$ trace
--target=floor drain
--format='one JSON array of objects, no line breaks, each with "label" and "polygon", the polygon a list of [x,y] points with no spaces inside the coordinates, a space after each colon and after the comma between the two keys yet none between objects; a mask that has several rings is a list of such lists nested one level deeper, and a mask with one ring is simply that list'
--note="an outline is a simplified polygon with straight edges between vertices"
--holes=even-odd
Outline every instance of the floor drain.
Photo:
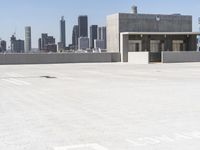
[{"label": "floor drain", "polygon": [[53,79],[57,77],[49,76],[39,76],[42,78]]}]

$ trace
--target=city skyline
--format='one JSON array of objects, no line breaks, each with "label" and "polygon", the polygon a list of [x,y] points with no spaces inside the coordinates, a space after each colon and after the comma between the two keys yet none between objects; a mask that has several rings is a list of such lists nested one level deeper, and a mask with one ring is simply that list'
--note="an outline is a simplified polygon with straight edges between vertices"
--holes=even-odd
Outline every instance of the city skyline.
[{"label": "city skyline", "polygon": [[[88,15],[88,26],[95,24],[102,26],[106,26],[106,16],[114,13],[123,12],[130,12],[133,4],[133,0],[126,0],[122,2],[117,3],[113,0],[108,1],[97,1],[87,0],[83,2],[79,0],[75,0],[72,2],[68,2],[61,0],[59,2],[51,2],[52,4],[45,5],[47,3],[37,1],[39,0],[31,1],[20,0],[16,2],[12,2],[11,6],[9,2],[2,2],[2,11],[7,13],[1,17],[3,21],[0,26],[1,33],[0,38],[7,41],[7,45],[10,46],[10,38],[13,33],[16,32],[16,38],[25,40],[24,29],[25,26],[31,26],[32,30],[32,47],[37,48],[38,43],[38,39],[42,33],[48,33],[56,38],[56,43],[59,42],[60,37],[59,28],[59,21],[61,16],[65,16],[66,24],[66,41],[67,45],[71,43],[71,38],[73,26],[77,24],[77,19],[79,15]],[[147,0],[141,1],[135,1],[135,3],[138,7],[138,13],[150,13],[157,14],[155,13],[167,14],[180,13],[184,15],[193,15],[193,31],[198,31],[198,15],[199,17],[198,11],[200,7],[197,3],[197,0],[186,1],[182,1],[178,0],[174,1],[170,0],[166,2],[161,2],[157,0],[153,3]],[[9,7],[10,11],[7,11]]]}]

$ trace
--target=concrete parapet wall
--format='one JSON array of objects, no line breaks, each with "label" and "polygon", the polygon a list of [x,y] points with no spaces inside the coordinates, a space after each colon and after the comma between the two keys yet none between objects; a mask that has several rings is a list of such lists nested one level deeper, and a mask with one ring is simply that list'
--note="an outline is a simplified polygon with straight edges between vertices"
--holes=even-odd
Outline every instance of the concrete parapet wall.
[{"label": "concrete parapet wall", "polygon": [[59,63],[94,63],[115,62],[120,62],[120,53],[57,53],[53,54],[53,53],[51,54],[0,54],[0,64],[40,64]]},{"label": "concrete parapet wall", "polygon": [[176,63],[191,62],[200,62],[200,52],[192,51],[182,51],[180,52],[162,52],[162,62],[165,63]]},{"label": "concrete parapet wall", "polygon": [[138,64],[149,64],[149,52],[128,52],[128,61],[129,63]]}]

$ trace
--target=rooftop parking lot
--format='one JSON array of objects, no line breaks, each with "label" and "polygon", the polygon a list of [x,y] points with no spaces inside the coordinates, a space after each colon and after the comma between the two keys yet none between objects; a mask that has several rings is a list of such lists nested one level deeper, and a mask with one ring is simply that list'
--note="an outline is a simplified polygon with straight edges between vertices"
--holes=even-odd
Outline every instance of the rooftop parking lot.
[{"label": "rooftop parking lot", "polygon": [[200,150],[200,63],[170,64],[161,64],[137,65],[118,63],[111,63],[109,64],[67,64],[45,65],[6,65],[0,66],[0,149],[3,150]]}]

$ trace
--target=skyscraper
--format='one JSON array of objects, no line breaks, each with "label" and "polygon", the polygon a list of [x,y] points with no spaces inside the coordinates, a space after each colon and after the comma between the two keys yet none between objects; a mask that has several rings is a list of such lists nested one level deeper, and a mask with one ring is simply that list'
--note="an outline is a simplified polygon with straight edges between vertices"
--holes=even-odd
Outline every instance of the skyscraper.
[{"label": "skyscraper", "polygon": [[41,37],[42,38],[39,38],[38,42],[38,46],[41,51],[46,52],[57,52],[57,45],[55,43],[55,38],[52,36],[48,36],[48,34],[47,33],[43,33]]},{"label": "skyscraper", "polygon": [[88,17],[86,16],[79,16],[78,19],[79,35],[79,37],[88,37]]},{"label": "skyscraper", "polygon": [[66,46],[66,29],[64,16],[62,16],[60,22],[60,41],[63,45],[64,50]]},{"label": "skyscraper", "polygon": [[72,38],[72,44],[75,50],[79,49],[78,48],[78,42],[79,30],[78,25],[74,25],[73,29]]},{"label": "skyscraper", "polygon": [[25,28],[25,52],[27,53],[31,51],[31,28],[32,27],[28,26],[26,27]]},{"label": "skyscraper", "polygon": [[16,53],[24,53],[24,46],[25,48],[24,44],[24,40],[19,40],[21,39],[17,40],[15,36],[16,35],[12,35],[11,39],[10,37],[11,41],[11,52]]},{"label": "skyscraper", "polygon": [[[98,32],[97,39],[97,43],[99,39],[101,41],[101,45],[104,45],[104,46],[100,48],[102,49],[106,49],[107,48],[107,44],[106,40],[107,42],[106,33],[106,27],[98,27]],[[102,43],[103,43],[104,44],[102,44]]]},{"label": "skyscraper", "polygon": [[90,28],[90,47],[91,49],[94,48],[94,40],[97,39],[97,30],[98,26],[96,25],[91,25]]},{"label": "skyscraper", "polygon": [[5,52],[6,50],[6,41],[2,40],[0,40],[0,52]]}]

